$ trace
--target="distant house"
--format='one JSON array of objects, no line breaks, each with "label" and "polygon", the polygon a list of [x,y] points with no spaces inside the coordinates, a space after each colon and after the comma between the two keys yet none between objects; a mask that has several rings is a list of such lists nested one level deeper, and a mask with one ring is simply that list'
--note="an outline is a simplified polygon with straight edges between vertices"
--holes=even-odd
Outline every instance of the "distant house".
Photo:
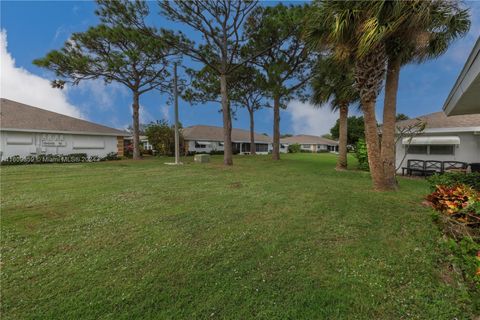
[{"label": "distant house", "polygon": [[119,155],[123,155],[123,146],[124,136],[128,136],[127,132],[122,131],[87,121],[64,115],[2,98],[0,106],[0,158],[4,159],[16,155],[23,157],[31,155],[50,154],[60,154],[85,153],[89,156],[105,156],[109,153],[115,152]]},{"label": "distant house", "polygon": [[445,113],[450,116],[457,115],[480,114],[480,38],[478,38],[476,43],[473,48],[448,97],[443,107]]},{"label": "distant house", "polygon": [[[213,151],[224,151],[224,136],[222,127],[199,125],[195,125],[182,129],[182,133],[185,141],[186,152],[205,153],[210,153]],[[233,152],[240,154],[250,154],[250,132],[247,130],[232,128],[232,142]],[[272,149],[272,138],[266,135],[255,133],[254,137],[256,148],[256,154],[268,154]]]},{"label": "distant house", "polygon": [[396,127],[401,130],[420,122],[427,124],[424,131],[411,137],[398,137],[396,145],[396,166],[401,172],[401,167],[406,165],[408,159],[450,161],[459,161],[469,163],[476,163],[480,162],[480,114],[468,115],[446,116],[444,112],[438,112],[412,119],[397,122]]},{"label": "distant house", "polygon": [[338,151],[338,141],[327,139],[319,136],[309,135],[297,135],[281,139],[281,144],[285,146],[288,150],[288,146],[294,144],[299,144],[302,151],[308,151],[313,153],[320,152],[334,152]]},{"label": "distant house", "polygon": [[[144,151],[148,153],[154,151],[153,146],[149,143],[148,138],[148,137],[144,135],[140,135],[139,137],[140,141],[140,145],[142,146]],[[125,146],[125,148],[128,149],[130,148],[133,149],[133,136],[129,135],[127,138],[126,136],[124,140]]]}]

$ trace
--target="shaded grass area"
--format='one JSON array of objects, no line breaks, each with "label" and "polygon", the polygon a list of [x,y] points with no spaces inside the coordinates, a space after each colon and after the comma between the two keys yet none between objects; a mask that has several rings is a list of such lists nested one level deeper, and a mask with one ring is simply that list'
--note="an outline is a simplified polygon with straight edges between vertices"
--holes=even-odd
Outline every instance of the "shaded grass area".
[{"label": "shaded grass area", "polygon": [[179,319],[435,319],[470,318],[471,299],[462,285],[450,286],[442,281],[440,263],[442,252],[438,244],[439,234],[432,222],[428,211],[419,204],[428,190],[426,183],[420,180],[401,180],[399,193],[373,193],[368,173],[351,170],[340,173],[334,170],[335,156],[328,154],[293,154],[284,156],[280,162],[272,162],[268,156],[236,157],[233,168],[223,168],[221,156],[215,156],[210,164],[193,164],[188,158],[185,165],[177,167],[164,165],[167,159],[81,164],[14,166],[1,168],[2,318],[85,319],[132,319],[136,318]]}]

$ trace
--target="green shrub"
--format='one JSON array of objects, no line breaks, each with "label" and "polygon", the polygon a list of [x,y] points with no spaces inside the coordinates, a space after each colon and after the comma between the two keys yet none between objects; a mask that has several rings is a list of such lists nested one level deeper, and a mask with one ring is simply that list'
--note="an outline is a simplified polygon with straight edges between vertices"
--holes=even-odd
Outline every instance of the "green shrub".
[{"label": "green shrub", "polygon": [[442,180],[442,175],[434,178],[433,181],[450,183],[453,185],[445,185],[439,184],[435,185],[435,191],[425,198],[428,202],[437,213],[434,217],[434,221],[439,224],[443,232],[447,237],[446,244],[451,254],[449,256],[451,264],[460,268],[463,277],[473,290],[479,292],[480,286],[480,193],[476,191],[470,186],[463,184],[459,184],[457,179],[447,177]]},{"label": "green shrub", "polygon": [[297,153],[301,152],[301,145],[297,143],[295,143],[288,146],[288,152],[291,153]]},{"label": "green shrub", "polygon": [[106,156],[101,159],[101,161],[105,161],[120,160],[120,159],[117,153],[115,152],[111,152],[106,155]]},{"label": "green shrub", "polygon": [[460,172],[446,172],[442,174],[435,174],[427,178],[428,183],[429,182],[431,191],[435,190],[437,185],[441,185],[451,187],[462,184],[467,185],[476,190],[480,192],[480,173],[476,172],[470,173],[465,174]]},{"label": "green shrub", "polygon": [[367,147],[365,143],[364,139],[359,139],[357,142],[355,152],[355,157],[357,158],[358,162],[358,169],[362,170],[369,171]]},{"label": "green shrub", "polygon": [[458,266],[461,270],[462,275],[471,288],[479,293],[480,289],[480,244],[476,242],[470,237],[465,237],[458,241],[449,238],[445,243],[446,247],[451,254],[449,258],[451,264]]}]

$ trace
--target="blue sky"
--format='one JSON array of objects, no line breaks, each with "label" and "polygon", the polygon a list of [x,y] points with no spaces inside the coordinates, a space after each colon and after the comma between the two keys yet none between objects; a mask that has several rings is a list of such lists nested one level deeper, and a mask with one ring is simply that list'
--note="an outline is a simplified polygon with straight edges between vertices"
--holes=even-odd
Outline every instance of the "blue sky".
[{"label": "blue sky", "polygon": [[[31,1],[1,1],[1,96],[36,106],[71,115],[80,116],[88,120],[122,129],[131,123],[131,96],[129,91],[120,85],[105,86],[101,81],[86,82],[78,87],[70,87],[63,91],[49,88],[49,81],[53,79],[53,74],[32,64],[33,60],[43,56],[50,50],[60,48],[69,37],[71,33],[86,30],[89,26],[97,24],[98,20],[94,14],[95,3],[86,1]],[[412,117],[434,112],[440,111],[447,96],[476,40],[480,34],[480,2],[465,2],[471,9],[472,26],[467,36],[456,41],[442,57],[419,65],[408,65],[402,69],[398,99],[398,111]],[[295,133],[320,134],[327,133],[337,117],[328,107],[317,109],[298,101],[292,101],[287,109],[281,115],[281,133]],[[188,102],[180,101],[180,120],[186,126],[197,124],[222,125],[221,115],[217,104],[191,106]],[[161,119],[173,120],[173,108],[168,105],[165,97],[156,92],[152,92],[141,97],[141,118],[145,122]],[[272,111],[268,109],[256,113],[256,132],[272,134]],[[248,116],[246,110],[239,110],[233,127],[248,129]],[[172,28],[176,27],[157,14],[156,4],[152,2],[152,20],[158,25]],[[384,96],[380,95],[376,113],[380,115]],[[192,30],[182,29],[191,35]]]}]

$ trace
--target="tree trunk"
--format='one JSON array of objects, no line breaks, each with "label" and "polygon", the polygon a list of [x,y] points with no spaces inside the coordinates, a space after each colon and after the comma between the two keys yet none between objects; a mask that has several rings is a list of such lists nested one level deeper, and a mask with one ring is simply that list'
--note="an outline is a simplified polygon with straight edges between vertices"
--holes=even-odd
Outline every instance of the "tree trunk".
[{"label": "tree trunk", "polygon": [[377,130],[377,124],[375,114],[375,101],[367,101],[362,103],[362,107],[364,115],[365,135],[367,148],[368,158],[369,167],[374,187],[374,189],[378,191],[382,191],[386,190],[383,175],[383,167],[381,162],[380,151],[380,145],[379,138]]},{"label": "tree trunk", "polygon": [[398,58],[388,60],[385,88],[385,92],[383,116],[383,123],[381,145],[381,156],[384,173],[385,185],[386,189],[390,190],[394,190],[397,188],[397,184],[395,176],[395,151],[396,109],[396,104],[400,71],[401,66],[401,62]]},{"label": "tree trunk", "polygon": [[256,155],[256,149],[254,133],[254,110],[252,109],[248,109],[250,118],[250,154],[252,155]]},{"label": "tree trunk", "polygon": [[224,165],[230,166],[233,165],[232,152],[232,146],[231,135],[232,127],[230,107],[228,99],[227,82],[227,77],[224,73],[220,77],[221,100],[223,117],[224,144]]},{"label": "tree trunk", "polygon": [[141,157],[140,150],[140,143],[139,122],[139,96],[138,92],[134,92],[133,95],[133,102],[132,106],[133,112],[132,119],[133,117],[133,159],[138,161]]},{"label": "tree trunk", "polygon": [[339,154],[336,167],[337,170],[347,170],[347,134],[348,105],[344,103],[340,106],[339,125]]},{"label": "tree trunk", "polygon": [[275,160],[280,160],[280,97],[278,96],[274,96],[274,103],[273,110],[274,108],[273,130],[273,142],[272,159]]},{"label": "tree trunk", "polygon": [[369,165],[373,184],[375,190],[380,191],[386,190],[383,168],[380,151],[380,144],[375,113],[375,106],[378,94],[381,88],[385,73],[386,52],[383,44],[379,44],[376,48],[372,48],[370,52],[362,57],[357,58],[355,62],[355,84],[358,89],[361,100],[361,104],[364,115],[365,133]]}]

